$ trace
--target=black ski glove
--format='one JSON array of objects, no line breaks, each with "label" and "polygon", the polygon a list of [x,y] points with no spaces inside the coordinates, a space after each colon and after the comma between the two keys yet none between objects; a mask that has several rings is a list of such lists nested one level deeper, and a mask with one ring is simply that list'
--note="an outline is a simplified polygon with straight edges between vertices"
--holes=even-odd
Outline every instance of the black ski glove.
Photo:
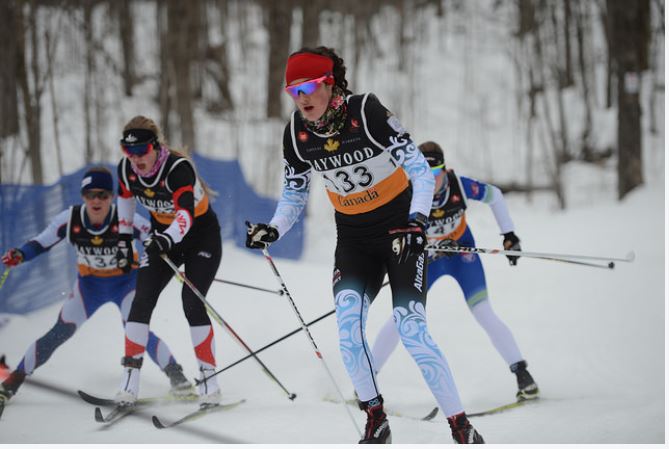
[{"label": "black ski glove", "polygon": [[389,230],[389,234],[397,236],[392,241],[392,250],[396,257],[398,264],[404,263],[412,256],[418,255],[424,251],[427,241],[425,233],[425,229],[427,222],[427,217],[419,213],[411,215],[406,226]]},{"label": "black ski glove", "polygon": [[172,239],[166,234],[154,231],[150,237],[142,243],[145,247],[145,251],[150,258],[156,258],[161,256],[159,255],[169,252],[172,247]]},{"label": "black ski glove", "polygon": [[119,238],[117,244],[117,250],[116,257],[117,267],[127,274],[132,270],[132,266],[134,261],[134,256],[132,244],[132,234],[119,234]]},{"label": "black ski glove", "polygon": [[246,240],[245,244],[247,248],[258,249],[265,249],[272,243],[279,239],[279,234],[277,229],[270,225],[262,223],[252,224],[246,220],[247,232]]},{"label": "black ski glove", "polygon": [[[503,246],[505,250],[521,251],[520,239],[517,237],[513,231],[503,234]],[[511,255],[507,255],[507,257],[511,266],[516,266],[518,260],[521,256]]]}]

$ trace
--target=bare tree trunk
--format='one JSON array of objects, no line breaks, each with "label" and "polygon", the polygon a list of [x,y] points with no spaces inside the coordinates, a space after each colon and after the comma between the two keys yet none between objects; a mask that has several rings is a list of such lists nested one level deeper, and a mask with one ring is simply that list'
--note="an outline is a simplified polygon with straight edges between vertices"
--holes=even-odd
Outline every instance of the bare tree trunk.
[{"label": "bare tree trunk", "polygon": [[518,0],[518,28],[516,32],[516,36],[521,38],[527,34],[533,32],[537,25],[536,22],[536,11],[535,0]]},{"label": "bare tree trunk", "polygon": [[191,34],[189,30],[196,18],[191,3],[186,3],[179,0],[170,0],[167,5],[168,11],[168,39],[170,51],[170,57],[169,61],[175,76],[176,98],[176,107],[180,122],[181,138],[181,143],[191,149],[195,149],[195,134],[193,114],[191,72],[191,44],[188,40]]},{"label": "bare tree trunk", "polygon": [[[33,182],[37,184],[43,184],[44,180],[41,153],[41,87],[39,83],[39,73],[37,31],[37,2],[33,0],[29,4],[29,22],[31,49],[31,74],[28,73],[26,57],[26,19],[21,11],[17,18],[17,36],[19,40],[18,51],[18,75],[19,85],[22,95],[25,113],[25,118],[28,141],[28,148],[27,152],[31,162],[31,171]],[[32,74],[32,89],[30,86],[31,82],[29,78]]]},{"label": "bare tree trunk", "polygon": [[84,80],[84,96],[83,101],[84,115],[85,155],[84,159],[86,164],[90,164],[94,158],[93,150],[92,125],[92,89],[94,65],[93,31],[92,12],[93,5],[92,2],[83,2],[83,12],[84,16],[83,25],[86,66]]},{"label": "bare tree trunk", "polygon": [[116,10],[119,27],[119,32],[123,61],[123,71],[122,75],[125,93],[126,96],[132,96],[132,91],[136,81],[135,58],[134,16],[132,13],[132,4],[130,0],[118,0],[110,2],[110,6]]},{"label": "bare tree trunk", "polygon": [[581,81],[581,85],[583,92],[582,96],[585,112],[585,121],[581,135],[581,141],[580,156],[583,160],[588,161],[594,160],[594,152],[591,141],[591,136],[593,124],[592,113],[592,104],[590,84],[590,68],[588,64],[589,59],[586,56],[585,40],[586,36],[590,36],[590,26],[589,5],[584,5],[582,0],[574,0],[576,8],[575,15],[575,21],[577,42],[578,64]]},{"label": "bare tree trunk", "polygon": [[189,6],[193,9],[190,13],[190,19],[188,29],[188,38],[191,54],[191,86],[192,92],[191,97],[196,100],[202,99],[203,95],[204,84],[208,44],[209,40],[209,27],[207,5],[207,0],[198,0],[189,2]]},{"label": "bare tree trunk", "polygon": [[320,44],[320,17],[321,5],[319,0],[301,0],[302,18],[302,46],[309,47],[314,47]]},{"label": "bare tree trunk", "polygon": [[619,199],[623,198],[632,190],[643,183],[641,133],[641,109],[640,105],[641,71],[646,62],[648,51],[644,48],[649,44],[644,31],[650,27],[646,22],[650,19],[646,12],[649,8],[649,0],[639,0],[635,3],[635,7],[630,7],[630,3],[624,0],[607,0],[607,7],[612,20],[612,40],[614,52],[618,89],[618,193]]},{"label": "bare tree trunk", "polygon": [[574,86],[574,81],[572,57],[571,42],[571,35],[572,11],[571,2],[574,0],[563,0],[564,9],[563,26],[563,33],[565,48],[565,63],[564,84],[562,87]]},{"label": "bare tree trunk", "polygon": [[[549,65],[553,67],[551,71],[555,76],[556,102],[558,109],[559,131],[559,146],[557,150],[556,158],[559,164],[567,163],[571,158],[569,147],[567,124],[564,107],[563,94],[564,87],[568,86],[569,78],[572,78],[571,82],[573,85],[573,76],[567,74],[567,70],[561,64],[559,56],[554,62]],[[557,53],[560,54],[560,45],[557,44],[560,40],[560,28],[557,19],[557,8],[555,4],[551,4],[550,9],[551,20],[556,46]],[[564,39],[568,40],[569,36],[563,36]],[[565,59],[570,56],[566,55]]]},{"label": "bare tree trunk", "polygon": [[172,83],[171,68],[169,62],[169,48],[167,20],[167,9],[164,2],[158,1],[156,7],[157,36],[159,43],[159,63],[160,69],[159,73],[158,94],[158,100],[160,115],[160,126],[167,140],[170,141],[173,135],[171,131],[172,127],[170,126],[171,98],[170,92]]},{"label": "bare tree trunk", "polygon": [[54,82],[54,78],[53,61],[57,46],[55,40],[52,45],[51,33],[48,27],[45,31],[45,51],[47,63],[47,77],[50,94],[50,101],[54,131],[54,142],[53,142],[56,152],[57,165],[59,177],[63,176],[62,148],[60,144],[59,121],[59,114],[57,106],[56,93]]},{"label": "bare tree trunk", "polygon": [[267,107],[266,112],[268,118],[281,118],[282,109],[281,104],[282,87],[284,82],[285,64],[289,52],[290,32],[292,21],[292,9],[288,5],[292,2],[287,2],[283,4],[272,0],[265,1],[265,10],[268,15],[267,19],[267,23],[269,38],[269,59],[267,85]]},{"label": "bare tree trunk", "polygon": [[229,64],[227,48],[228,42],[225,31],[227,27],[227,23],[230,18],[228,12],[228,0],[218,0],[217,5],[218,13],[218,26],[223,39],[221,43],[215,45],[207,44],[205,55],[206,58],[204,66],[207,74],[211,77],[218,90],[218,97],[208,96],[207,101],[207,110],[216,113],[234,110],[234,105],[229,86],[230,78]]},{"label": "bare tree trunk", "polygon": [[[541,96],[543,107],[543,120],[546,132],[548,136],[553,156],[547,155],[548,159],[546,164],[549,164],[553,187],[561,210],[566,208],[566,202],[561,177],[561,150],[560,139],[553,127],[553,123],[550,105],[547,93],[549,89],[544,72],[546,67],[544,60],[542,47],[543,43],[541,37],[541,28],[537,25],[533,31],[533,43],[535,56],[536,72],[539,78],[539,83],[542,87],[543,94]],[[541,7],[537,14],[545,13],[546,3],[540,3]],[[550,159],[554,160],[552,166],[549,163]],[[541,23],[541,20],[536,21]],[[558,90],[558,96],[560,95]]]},{"label": "bare tree trunk", "polygon": [[[664,48],[664,11],[663,2],[656,0],[654,3],[656,9],[655,14],[651,14],[651,17],[659,18],[653,28],[653,36],[651,42],[650,67],[652,82],[651,94],[649,96],[649,126],[651,134],[658,135],[659,131],[656,104],[658,97],[655,93],[664,95],[664,78],[662,77],[664,70],[659,70],[658,63],[659,50]],[[661,60],[664,61],[663,57]]]},{"label": "bare tree trunk", "polygon": [[611,108],[613,105],[613,84],[612,82],[614,74],[613,61],[613,57],[611,19],[610,15],[607,11],[605,0],[598,0],[598,5],[600,13],[600,19],[605,35],[605,40],[607,44],[607,61],[606,84],[606,108]]},{"label": "bare tree trunk", "polygon": [[15,1],[5,1],[0,3],[0,55],[0,61],[5,61],[0,66],[0,138],[18,134],[19,130],[19,123],[17,85],[16,70],[17,50],[18,40],[15,31],[15,24],[20,16],[20,11]]},{"label": "bare tree trunk", "polygon": [[660,16],[659,26],[659,30],[658,30],[663,37],[665,34],[665,15],[664,0],[654,0],[653,4],[654,3],[658,13],[659,18]]},{"label": "bare tree trunk", "polygon": [[353,39],[353,54],[352,63],[347,70],[351,70],[351,74],[348,78],[349,84],[349,89],[358,84],[361,68],[360,60],[365,49],[366,37],[366,27],[363,21],[357,13],[353,19],[354,36]]},{"label": "bare tree trunk", "polygon": [[411,58],[409,54],[411,50],[411,45],[415,37],[416,7],[413,0],[399,0],[398,9],[400,17],[400,25],[397,31],[398,35],[398,70],[405,73],[408,69],[408,65]]}]

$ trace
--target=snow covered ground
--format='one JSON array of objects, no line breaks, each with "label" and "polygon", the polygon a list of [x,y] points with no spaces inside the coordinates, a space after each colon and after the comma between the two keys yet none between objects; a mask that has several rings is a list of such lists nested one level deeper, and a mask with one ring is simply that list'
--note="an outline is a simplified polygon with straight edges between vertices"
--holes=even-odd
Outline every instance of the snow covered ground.
[{"label": "snow covered ground", "polygon": [[[507,198],[525,250],[623,257],[631,249],[637,257],[633,263],[619,263],[613,271],[524,258],[512,269],[502,256],[484,256],[492,304],[512,330],[542,391],[542,402],[494,416],[471,419],[489,443],[665,443],[665,247],[664,186],[661,182],[638,189],[621,204],[606,200],[599,204],[586,204],[558,214],[539,199],[531,207],[521,198]],[[220,383],[227,399],[245,398],[248,402],[232,410],[216,413],[176,429],[156,430],[147,418],[154,413],[168,420],[179,416],[193,406],[179,405],[148,407],[144,415],[130,417],[106,430],[93,420],[93,407],[74,396],[77,389],[104,396],[113,396],[119,383],[123,338],[117,309],[107,304],[34,375],[34,379],[58,385],[72,394],[56,394],[27,383],[6,409],[0,421],[0,443],[340,443],[354,443],[359,438],[342,406],[322,400],[337,393],[302,332],[263,352],[259,357],[297,398],[293,403],[250,359],[220,375]],[[514,400],[515,379],[469,313],[454,281],[442,278],[431,290],[428,302],[428,317],[432,334],[447,356],[467,412],[474,412]],[[210,290],[209,301],[251,347],[257,349],[300,326],[286,299],[279,296],[217,283]],[[304,319],[309,321],[333,309],[330,284],[334,235],[331,222],[312,215],[306,253],[302,261],[275,260]],[[387,407],[408,416],[422,416],[436,405],[409,355],[400,346],[379,376]],[[163,293],[153,317],[152,327],[168,344],[191,376],[195,375],[195,361],[179,297],[180,285],[174,280]],[[15,366],[26,347],[54,323],[59,304],[25,316],[13,316],[0,330],[0,349]],[[273,289],[279,288],[264,258],[226,244],[219,277]],[[442,414],[429,423],[401,417],[390,417],[394,443],[451,444],[450,430]],[[339,354],[334,316],[315,324],[310,330],[337,382],[347,396],[353,393]],[[469,217],[480,247],[499,247],[500,240],[493,216],[485,205],[472,205]],[[167,380],[148,359],[142,374],[142,395],[159,395],[167,390]],[[385,289],[371,308],[368,332],[371,342],[390,312],[389,290]],[[220,367],[246,355],[222,329],[215,336]],[[361,411],[352,409],[361,429],[365,423]]]}]

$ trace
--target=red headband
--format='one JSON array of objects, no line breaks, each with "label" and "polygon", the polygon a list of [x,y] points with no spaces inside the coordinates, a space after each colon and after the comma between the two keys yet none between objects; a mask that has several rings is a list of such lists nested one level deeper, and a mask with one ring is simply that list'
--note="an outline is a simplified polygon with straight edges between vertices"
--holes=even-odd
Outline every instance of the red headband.
[{"label": "red headband", "polygon": [[315,79],[333,71],[334,62],[329,57],[311,53],[299,53],[289,57],[286,67],[286,87],[294,81],[298,79]]}]

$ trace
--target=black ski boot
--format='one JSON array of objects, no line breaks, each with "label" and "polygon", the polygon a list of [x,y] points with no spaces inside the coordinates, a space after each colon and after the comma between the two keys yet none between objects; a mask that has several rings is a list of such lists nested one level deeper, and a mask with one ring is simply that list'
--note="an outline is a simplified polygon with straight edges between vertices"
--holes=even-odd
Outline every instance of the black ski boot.
[{"label": "black ski boot", "polygon": [[527,370],[527,361],[522,360],[509,366],[510,370],[516,375],[518,387],[518,391],[515,398],[520,401],[538,398],[539,393],[539,389],[531,375]]},{"label": "black ski boot", "polygon": [[181,365],[175,362],[171,362],[165,367],[164,372],[170,380],[171,388],[170,392],[175,396],[184,396],[195,395],[192,383],[187,379],[183,373],[183,369]]},{"label": "black ski boot", "polygon": [[383,409],[383,399],[381,395],[369,401],[363,402],[364,406],[364,410],[367,414],[367,421],[364,436],[359,442],[359,444],[389,444],[392,442],[392,438],[388,420],[386,414]]},{"label": "black ski boot", "polygon": [[449,425],[450,425],[453,439],[456,444],[483,444],[485,443],[482,437],[472,426],[464,412],[447,418]]}]

